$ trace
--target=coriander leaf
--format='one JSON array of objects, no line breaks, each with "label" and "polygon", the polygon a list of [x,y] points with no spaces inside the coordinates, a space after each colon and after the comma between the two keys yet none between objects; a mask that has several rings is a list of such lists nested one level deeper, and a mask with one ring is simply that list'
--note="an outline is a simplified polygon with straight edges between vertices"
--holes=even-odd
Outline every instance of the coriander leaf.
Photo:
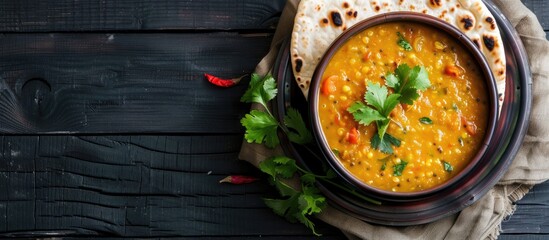
[{"label": "coriander leaf", "polygon": [[303,192],[300,196],[298,200],[300,210],[303,215],[311,215],[316,213],[320,213],[322,209],[325,205],[325,197],[319,194],[319,190],[315,187],[310,187],[304,186],[303,188]]},{"label": "coriander leaf", "polygon": [[246,129],[245,134],[245,138],[248,143],[265,143],[266,147],[273,148],[279,144],[279,140],[277,131],[278,127],[278,123],[276,119],[271,115],[265,112],[257,110],[253,110],[248,114],[246,114],[244,118],[241,119],[241,123]]},{"label": "coriander leaf", "polygon": [[412,69],[406,64],[400,64],[397,68],[393,74],[390,73],[385,76],[387,85],[394,89],[396,94],[401,94],[399,101],[411,105],[419,96],[418,90],[425,90],[430,86],[430,82],[428,78],[428,74],[424,66],[416,66]]},{"label": "coriander leaf", "polygon": [[241,98],[241,102],[252,103],[252,102],[259,103],[267,109],[267,102],[271,100],[276,96],[277,92],[276,83],[274,79],[271,74],[267,74],[265,77],[261,78],[261,76],[256,73],[252,74],[248,89]]},{"label": "coriander leaf", "polygon": [[377,126],[378,130],[378,134],[380,139],[383,139],[387,129],[390,122],[390,119],[383,119],[385,120],[376,121]]},{"label": "coriander leaf", "polygon": [[277,164],[277,173],[281,175],[284,178],[288,178],[292,177],[297,170],[297,166],[295,160],[284,156],[282,156],[272,157],[273,161]]},{"label": "coriander leaf", "polygon": [[396,88],[401,88],[401,84],[402,86],[407,80],[408,76],[409,76],[412,69],[406,64],[400,64],[399,66],[398,64],[396,71],[395,69],[395,73],[399,80],[399,84],[398,85]]},{"label": "coriander leaf", "polygon": [[383,111],[385,101],[387,97],[388,91],[387,87],[383,86],[379,86],[381,85],[373,83],[368,83],[367,91],[364,97],[365,102],[372,106],[377,110],[381,112]]},{"label": "coriander leaf", "polygon": [[389,154],[393,154],[393,150],[392,146],[394,146],[398,147],[401,145],[401,141],[398,139],[389,134],[385,134],[383,137],[383,141],[381,141],[380,135],[376,134],[371,138],[371,144],[374,149],[377,149],[384,153]]},{"label": "coriander leaf", "polygon": [[392,73],[387,73],[385,77],[385,81],[387,86],[393,88],[393,89],[397,89],[398,88],[400,83],[399,78],[400,77],[396,77],[398,76]]},{"label": "coriander leaf", "polygon": [[383,116],[387,117],[389,114],[399,102],[398,100],[400,96],[399,94],[392,94],[388,95],[388,90],[386,86],[380,86],[379,84],[369,83],[367,91],[365,95],[365,101],[376,109]]},{"label": "coriander leaf", "polygon": [[387,98],[385,102],[383,110],[381,114],[388,117],[391,112],[400,102],[399,103],[400,94],[390,94]]},{"label": "coriander leaf", "polygon": [[398,39],[397,44],[401,47],[407,51],[411,51],[413,49],[411,45],[404,37],[400,32],[397,32]]},{"label": "coriander leaf", "polygon": [[273,184],[277,189],[281,196],[286,197],[292,196],[299,193],[298,191],[284,182],[279,180],[275,180],[271,182],[273,183]]},{"label": "coriander leaf", "polygon": [[417,99],[420,96],[416,89],[412,88],[408,88],[401,91],[401,97],[399,100],[404,103],[409,105],[413,105],[413,101]]},{"label": "coriander leaf", "polygon": [[400,176],[402,175],[402,171],[404,170],[408,163],[407,161],[401,160],[401,162],[397,164],[393,165],[393,175],[396,176]]},{"label": "coriander leaf", "polygon": [[297,110],[293,108],[289,108],[284,119],[284,124],[288,127],[289,131],[287,133],[288,137],[290,141],[299,144],[305,144],[311,142],[312,136],[310,132],[307,128],[303,119],[301,115]]},{"label": "coriander leaf", "polygon": [[389,134],[386,134],[384,138],[386,142],[387,141],[392,145],[398,147],[400,147],[401,143],[401,141],[393,136]]},{"label": "coriander leaf", "polygon": [[297,170],[297,166],[294,160],[290,158],[283,156],[277,156],[266,159],[259,164],[259,167],[262,172],[266,173],[271,176],[275,181],[279,176],[283,178],[289,178],[293,176]]},{"label": "coriander leaf", "polygon": [[314,184],[316,180],[316,178],[314,174],[310,173],[306,173],[302,175],[301,176],[300,178],[303,184]]},{"label": "coriander leaf", "polygon": [[429,86],[430,88],[430,82],[428,76],[428,74],[424,66],[415,66],[412,70],[409,76],[409,78],[407,84],[408,85],[412,88],[414,88],[418,90],[426,90]]},{"label": "coriander leaf", "polygon": [[428,117],[423,117],[419,119],[419,121],[420,123],[429,125],[433,124],[433,121]]},{"label": "coriander leaf", "polygon": [[317,236],[321,236],[321,234],[319,234],[315,231],[314,227],[314,223],[310,220],[304,215],[300,213],[294,213],[294,218],[298,220],[300,222],[306,226],[310,229],[312,230],[313,234]]},{"label": "coriander leaf", "polygon": [[383,116],[379,113],[379,112],[367,106],[361,102],[355,102],[354,104],[350,106],[347,110],[352,114],[354,119],[359,123],[365,125],[369,125],[372,121],[383,120],[387,118]]},{"label": "coriander leaf", "polygon": [[263,200],[266,205],[274,211],[277,215],[281,216],[285,216],[286,213],[290,207],[292,203],[293,202],[288,199],[272,199],[264,198]]},{"label": "coriander leaf", "polygon": [[377,134],[376,134],[372,136],[371,141],[371,146],[375,149],[377,149],[384,153],[389,154],[393,154],[393,149],[389,142],[387,141],[381,141],[380,136]]},{"label": "coriander leaf", "polygon": [[449,163],[445,161],[442,161],[444,169],[447,172],[452,172],[453,170],[453,166]]}]

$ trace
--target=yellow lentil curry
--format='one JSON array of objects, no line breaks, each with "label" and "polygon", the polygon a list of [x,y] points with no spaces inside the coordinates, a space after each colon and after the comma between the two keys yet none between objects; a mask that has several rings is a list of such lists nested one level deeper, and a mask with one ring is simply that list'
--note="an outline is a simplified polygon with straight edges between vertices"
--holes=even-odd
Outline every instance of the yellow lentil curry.
[{"label": "yellow lentil curry", "polygon": [[[477,152],[483,140],[487,125],[489,102],[486,96],[486,88],[481,70],[476,64],[476,60],[455,40],[448,35],[423,24],[395,22],[378,25],[368,29],[350,38],[333,56],[323,74],[320,90],[318,107],[320,123],[329,146],[347,170],[367,184],[379,189],[396,192],[413,192],[425,190],[435,187],[447,181],[464,169]],[[386,134],[400,142],[392,146],[392,152],[388,153],[372,146],[373,137],[378,133],[379,122],[375,121],[369,124],[360,124],[349,110],[354,103],[361,102],[366,106],[372,105],[364,100],[368,88],[373,84],[387,87],[387,74],[395,71],[399,66],[404,65],[421,66],[427,72],[430,86],[421,91],[417,91],[419,95],[412,104],[399,103],[390,111]],[[388,94],[395,93],[395,89],[388,87]]]}]

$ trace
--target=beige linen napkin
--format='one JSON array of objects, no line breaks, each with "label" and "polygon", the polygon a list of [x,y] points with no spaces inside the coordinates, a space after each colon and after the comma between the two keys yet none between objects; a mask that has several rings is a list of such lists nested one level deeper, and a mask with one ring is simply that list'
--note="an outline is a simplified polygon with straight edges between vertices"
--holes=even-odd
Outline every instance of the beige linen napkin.
[{"label": "beige linen napkin", "polygon": [[[518,0],[493,0],[517,30],[527,51],[533,77],[533,105],[530,126],[522,146],[508,171],[493,189],[477,202],[454,215],[427,224],[405,227],[393,227],[373,225],[350,216],[336,209],[328,207],[316,217],[340,229],[351,239],[494,239],[498,236],[502,220],[512,214],[515,209],[513,203],[523,197],[533,185],[549,179],[549,122],[545,121],[549,118],[549,94],[549,58],[549,42],[545,39],[545,34],[535,15],[530,11]],[[294,18],[299,0],[288,0],[282,14],[269,52],[259,64],[255,70],[260,74],[265,74],[272,68],[282,40],[291,34]],[[280,149],[271,150],[257,144],[249,144],[244,141],[239,157],[257,166],[259,162],[270,156],[283,154]]]}]

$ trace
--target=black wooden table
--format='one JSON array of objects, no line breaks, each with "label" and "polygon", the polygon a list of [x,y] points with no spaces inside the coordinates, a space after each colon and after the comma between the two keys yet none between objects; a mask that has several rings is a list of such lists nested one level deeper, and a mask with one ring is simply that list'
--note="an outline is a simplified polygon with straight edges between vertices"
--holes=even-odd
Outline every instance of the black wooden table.
[{"label": "black wooden table", "polygon": [[[89,236],[220,238],[311,238],[311,232],[301,225],[288,223],[265,207],[261,198],[273,191],[264,179],[255,183],[237,186],[217,183],[222,178],[231,174],[261,175],[255,168],[237,158],[243,135],[239,120],[248,109],[239,99],[247,85],[243,84],[229,89],[221,89],[208,84],[201,75],[205,72],[230,77],[250,73],[267,50],[285,0],[239,0],[180,1],[158,0],[79,1],[72,0],[5,0],[0,3],[0,136],[0,237],[15,236]],[[549,236],[549,183],[536,186],[518,205],[516,213],[502,224],[502,239],[541,239]],[[525,0],[525,4],[536,12],[545,29],[549,31],[549,3],[542,0]],[[317,221],[318,229],[327,238],[343,238],[339,230]]]}]

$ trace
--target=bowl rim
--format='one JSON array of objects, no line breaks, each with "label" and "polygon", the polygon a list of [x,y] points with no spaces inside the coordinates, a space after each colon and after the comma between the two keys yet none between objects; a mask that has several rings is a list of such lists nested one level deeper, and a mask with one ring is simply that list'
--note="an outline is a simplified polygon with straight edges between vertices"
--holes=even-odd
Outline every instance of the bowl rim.
[{"label": "bowl rim", "polygon": [[[485,57],[475,43],[471,40],[460,30],[456,27],[442,20],[429,15],[415,12],[401,11],[384,13],[363,20],[357,23],[339,35],[332,43],[323,55],[315,70],[311,79],[311,86],[309,90],[309,118],[313,131],[313,135],[324,157],[335,172],[346,181],[368,195],[380,198],[400,199],[415,198],[431,195],[441,190],[452,186],[470,172],[485,155],[495,130],[499,111],[496,82],[490,67]],[[489,94],[488,98],[489,102],[489,112],[486,131],[482,143],[477,152],[464,169],[444,183],[428,189],[412,192],[394,192],[380,189],[367,184],[357,178],[347,170],[330,149],[320,123],[317,109],[319,97],[320,85],[322,78],[322,74],[333,56],[341,46],[342,46],[353,36],[371,27],[391,22],[412,22],[426,25],[445,33],[454,39],[463,46],[466,51],[475,59],[484,76],[486,88]]]}]

